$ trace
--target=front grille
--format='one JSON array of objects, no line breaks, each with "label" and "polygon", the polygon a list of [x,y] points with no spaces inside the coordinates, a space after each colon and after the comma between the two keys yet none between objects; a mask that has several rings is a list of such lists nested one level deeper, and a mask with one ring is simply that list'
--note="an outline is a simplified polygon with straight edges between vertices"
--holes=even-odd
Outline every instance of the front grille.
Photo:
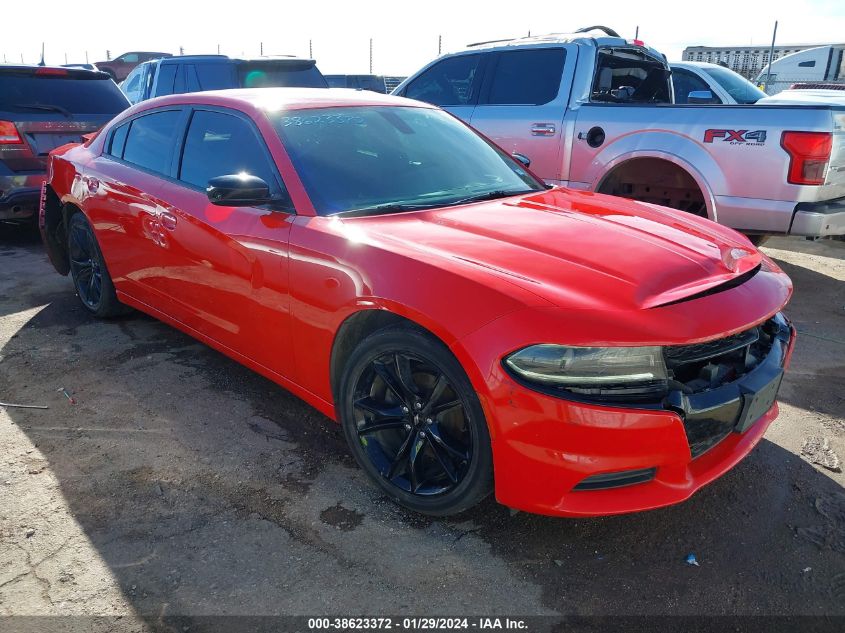
[{"label": "front grille", "polygon": [[772,319],[761,325],[731,336],[705,343],[679,346],[668,346],[664,348],[664,356],[670,381],[685,394],[701,393],[735,381],[751,371],[763,361],[770,351],[779,327]]},{"label": "front grille", "polygon": [[743,411],[744,402],[742,393],[734,384],[763,363],[771,351],[777,337],[783,330],[778,320],[771,319],[761,325],[728,337],[699,344],[665,347],[664,352],[671,389],[676,391],[676,404],[687,403],[682,407],[685,431],[693,458],[697,457],[716,445],[733,431]]}]

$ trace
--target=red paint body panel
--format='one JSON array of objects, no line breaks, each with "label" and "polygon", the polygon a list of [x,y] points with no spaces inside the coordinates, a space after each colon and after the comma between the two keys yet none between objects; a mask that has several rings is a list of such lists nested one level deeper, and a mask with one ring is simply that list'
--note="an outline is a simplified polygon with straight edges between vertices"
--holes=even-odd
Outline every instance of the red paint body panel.
[{"label": "red paint body panel", "polygon": [[[433,210],[344,219],[318,216],[266,114],[267,109],[390,105],[429,106],[373,93],[268,89],[173,96],[142,103],[119,116],[90,142],[53,153],[50,184],[63,202],[76,204],[91,220],[121,300],[179,328],[282,385],[331,417],[335,417],[330,374],[331,349],[342,322],[360,310],[387,310],[421,325],[449,346],[463,366],[481,400],[493,442],[496,495],[501,504],[534,512],[575,516],[631,512],[679,502],[732,467],[753,448],[777,413],[777,404],[745,434],[734,434],[693,461],[679,415],[667,410],[626,409],[584,404],[545,395],[516,383],[501,367],[504,355],[537,343],[588,346],[686,345],[724,337],[761,323],[785,307],[792,290],[788,277],[738,233],[706,220],[656,206],[597,194],[556,189],[525,196]],[[250,116],[260,131],[294,202],[296,214],[212,206],[204,195],[173,180],[146,173],[102,155],[110,127],[139,112],[164,105],[199,104],[232,108]],[[572,487],[589,474],[657,467],[653,482],[612,490],[572,492]],[[688,301],[683,300],[759,267],[761,271],[739,286]],[[95,192],[88,185],[91,178],[100,184]]]}]

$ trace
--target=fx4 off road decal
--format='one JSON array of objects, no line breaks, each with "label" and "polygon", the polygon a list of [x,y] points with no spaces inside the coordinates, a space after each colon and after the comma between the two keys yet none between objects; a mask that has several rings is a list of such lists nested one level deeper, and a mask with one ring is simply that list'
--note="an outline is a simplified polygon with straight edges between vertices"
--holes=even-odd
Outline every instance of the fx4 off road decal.
[{"label": "fx4 off road decal", "polygon": [[731,144],[755,145],[760,146],[764,144],[766,139],[767,134],[766,130],[758,130],[754,131],[744,130],[706,129],[704,135],[704,143],[712,143],[719,138],[723,142],[727,142]]}]

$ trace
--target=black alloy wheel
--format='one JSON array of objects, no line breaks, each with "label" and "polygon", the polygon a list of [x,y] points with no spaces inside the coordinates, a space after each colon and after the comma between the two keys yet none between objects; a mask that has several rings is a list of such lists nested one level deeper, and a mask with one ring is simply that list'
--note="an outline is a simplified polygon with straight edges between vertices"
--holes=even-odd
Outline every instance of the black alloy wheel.
[{"label": "black alloy wheel", "polygon": [[345,399],[342,418],[347,439],[358,461],[376,482],[404,505],[414,510],[437,515],[454,514],[472,505],[489,492],[492,478],[489,436],[477,397],[459,364],[442,343],[409,326],[380,331],[367,338],[353,355],[344,381]]},{"label": "black alloy wheel", "polygon": [[71,273],[80,299],[89,310],[96,311],[102,301],[102,272],[97,252],[94,245],[94,238],[89,228],[81,222],[72,222],[68,234],[68,250],[70,261]]},{"label": "black alloy wheel", "polygon": [[126,313],[130,309],[119,302],[104,259],[91,226],[84,214],[78,211],[69,218],[67,229],[67,247],[70,271],[77,293],[83,306],[94,315],[102,318],[115,316]]}]

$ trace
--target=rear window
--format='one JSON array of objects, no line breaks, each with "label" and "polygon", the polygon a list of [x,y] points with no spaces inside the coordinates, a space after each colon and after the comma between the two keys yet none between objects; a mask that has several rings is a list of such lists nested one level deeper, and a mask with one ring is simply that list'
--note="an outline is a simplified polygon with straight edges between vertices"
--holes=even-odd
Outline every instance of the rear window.
[{"label": "rear window", "polygon": [[160,111],[134,119],[131,124],[125,143],[123,154],[123,159],[140,167],[163,174],[168,174],[170,170],[170,165],[173,149],[176,142],[176,134],[182,112],[178,111]]},{"label": "rear window", "polygon": [[338,75],[331,75],[327,76],[324,76],[329,86],[333,88],[347,88],[347,77],[344,75],[336,76]]},{"label": "rear window", "polygon": [[295,87],[328,88],[328,83],[312,61],[293,61],[280,63],[266,62],[255,62],[238,64],[238,74],[239,86],[247,88],[278,87]]},{"label": "rear window", "polygon": [[48,111],[51,107],[75,114],[117,114],[130,106],[129,102],[114,82],[109,79],[83,79],[75,77],[42,76],[0,73],[0,110],[27,112]]}]

